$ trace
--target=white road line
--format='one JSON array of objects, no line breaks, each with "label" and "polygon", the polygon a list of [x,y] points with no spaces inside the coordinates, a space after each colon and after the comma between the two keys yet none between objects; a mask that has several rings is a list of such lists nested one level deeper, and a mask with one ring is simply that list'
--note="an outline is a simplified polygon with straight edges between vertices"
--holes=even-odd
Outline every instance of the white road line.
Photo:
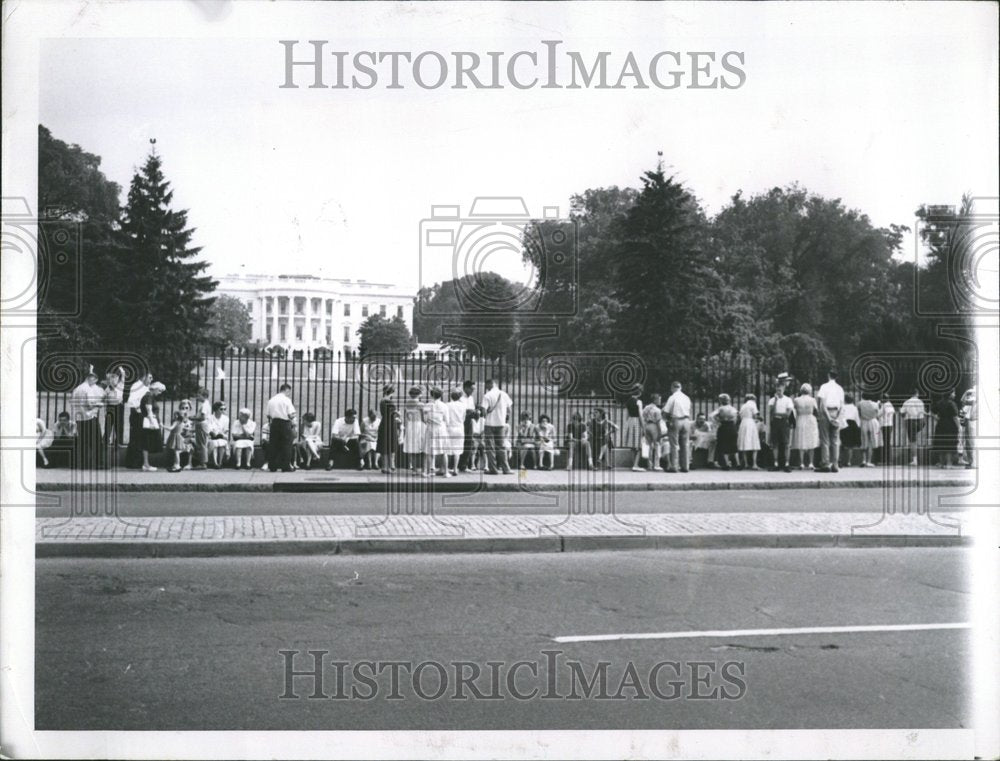
[{"label": "white road line", "polygon": [[561,643],[632,640],[711,638],[794,635],[799,634],[821,634],[922,631],[972,628],[970,623],[954,622],[946,623],[883,625],[872,625],[767,629],[748,629],[636,633],[610,634],[554,637],[555,642]]}]

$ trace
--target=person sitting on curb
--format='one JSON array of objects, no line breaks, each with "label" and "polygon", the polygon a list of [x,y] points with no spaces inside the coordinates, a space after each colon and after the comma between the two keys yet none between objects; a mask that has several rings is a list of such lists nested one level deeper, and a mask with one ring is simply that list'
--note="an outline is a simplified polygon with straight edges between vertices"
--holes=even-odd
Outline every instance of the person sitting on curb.
[{"label": "person sitting on curb", "polygon": [[614,435],[618,429],[617,425],[608,419],[604,408],[598,407],[593,410],[591,419],[589,423],[589,436],[595,454],[594,464],[610,469],[614,469]]},{"label": "person sitting on curb", "polygon": [[[538,469],[543,470],[552,470],[554,465],[554,458],[558,451],[554,447],[557,434],[556,429],[548,415],[542,414],[539,418],[539,424],[535,426],[536,438],[536,450],[538,454]],[[546,467],[546,458],[549,463]]]},{"label": "person sitting on curb", "polygon": [[360,427],[355,409],[351,408],[345,411],[344,416],[339,418],[334,422],[331,433],[330,450],[327,471],[336,467],[361,469],[360,442]]},{"label": "person sitting on curb", "polygon": [[533,467],[537,469],[539,465],[536,450],[537,436],[536,427],[532,422],[530,412],[522,411],[519,416],[519,422],[516,439],[517,461],[517,466],[520,471],[526,468],[526,458],[530,455]]},{"label": "person sitting on curb", "polygon": [[195,442],[195,435],[194,424],[190,418],[192,407],[190,400],[181,400],[178,410],[174,413],[170,430],[167,441],[167,447],[173,455],[173,463],[167,471],[172,473],[192,469],[191,460]]},{"label": "person sitting on curb", "polygon": [[239,410],[238,419],[232,426],[231,439],[234,454],[235,468],[238,470],[244,467],[248,470],[252,468],[254,449],[254,437],[256,430],[256,424],[251,418],[251,410],[245,407]]},{"label": "person sitting on curb", "polygon": [[305,412],[302,417],[302,423],[301,434],[296,444],[298,458],[305,470],[312,470],[313,462],[320,460],[320,451],[322,446],[321,425],[312,412]]},{"label": "person sitting on curb", "polygon": [[567,471],[573,470],[574,454],[579,449],[583,467],[592,470],[596,469],[593,462],[591,444],[587,427],[580,412],[574,412],[571,421],[567,426],[566,435],[566,447],[568,452]]}]

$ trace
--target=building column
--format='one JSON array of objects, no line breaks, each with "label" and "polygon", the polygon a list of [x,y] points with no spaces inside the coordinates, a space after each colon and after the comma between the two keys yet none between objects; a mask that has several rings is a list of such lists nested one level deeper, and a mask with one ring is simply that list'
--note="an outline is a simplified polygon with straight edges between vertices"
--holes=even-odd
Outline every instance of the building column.
[{"label": "building column", "polygon": [[278,298],[275,294],[271,296],[272,302],[272,310],[270,318],[271,326],[271,344],[278,342],[279,338],[278,327],[278,308],[279,310]]},{"label": "building column", "polygon": [[325,346],[326,344],[325,338],[326,332],[326,312],[327,300],[325,297],[320,299],[320,316],[319,327],[318,344]]}]

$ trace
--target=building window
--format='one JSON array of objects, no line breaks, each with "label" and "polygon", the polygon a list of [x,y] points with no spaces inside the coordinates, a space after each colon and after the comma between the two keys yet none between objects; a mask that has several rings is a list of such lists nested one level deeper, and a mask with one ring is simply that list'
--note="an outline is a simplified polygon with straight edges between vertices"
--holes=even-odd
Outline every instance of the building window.
[{"label": "building window", "polygon": [[367,304],[363,304],[365,305],[362,305],[362,309],[361,316],[365,318],[369,316],[369,308]]},{"label": "building window", "polygon": [[351,307],[350,303],[344,303],[344,316],[351,316]]},{"label": "building window", "polygon": [[303,315],[305,310],[305,298],[299,297],[295,297],[294,301],[295,315]]},{"label": "building window", "polygon": [[346,324],[343,328],[343,344],[350,344],[350,326]]},{"label": "building window", "polygon": [[312,327],[312,341],[316,343],[318,336],[318,327],[314,325]]},{"label": "building window", "polygon": [[401,306],[397,306],[396,312],[396,316],[400,319],[404,319],[404,307],[400,305]]},{"label": "building window", "polygon": [[287,297],[279,297],[279,315],[286,315],[288,310],[288,301]]},{"label": "building window", "polygon": [[283,342],[286,340],[286,325],[282,324],[279,327],[280,340]]},{"label": "building window", "polygon": [[246,305],[249,313],[252,314],[253,312],[254,306],[254,302],[251,300],[247,300]]},{"label": "building window", "polygon": [[273,310],[273,298],[269,297],[266,300],[266,313],[271,314]]},{"label": "building window", "polygon": [[333,311],[333,301],[331,300],[326,300],[326,314],[328,315],[332,315]]},{"label": "building window", "polygon": [[386,317],[387,313],[387,309],[386,305],[380,305],[379,308],[379,313],[382,318]]},{"label": "building window", "polygon": [[302,326],[296,326],[295,330],[296,340],[300,342],[302,341]]},{"label": "building window", "polygon": [[311,304],[312,308],[311,310],[312,314],[317,315],[320,313],[321,305],[321,300],[317,298],[312,300]]},{"label": "building window", "polygon": [[331,326],[327,326],[326,329],[325,341],[326,345],[332,344],[332,330]]},{"label": "building window", "polygon": [[272,341],[272,329],[269,323],[266,327],[266,341],[269,345]]}]

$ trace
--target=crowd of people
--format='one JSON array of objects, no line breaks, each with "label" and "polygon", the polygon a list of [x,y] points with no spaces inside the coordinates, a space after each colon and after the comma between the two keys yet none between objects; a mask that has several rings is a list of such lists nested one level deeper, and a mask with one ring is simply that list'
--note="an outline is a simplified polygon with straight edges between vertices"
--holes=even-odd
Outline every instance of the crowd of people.
[{"label": "crowd of people", "polygon": [[973,466],[976,405],[974,388],[964,393],[959,404],[954,391],[943,395],[929,410],[917,391],[897,411],[888,397],[863,394],[857,399],[841,387],[833,370],[815,393],[809,383],[801,383],[792,397],[790,376],[781,374],[763,410],[752,393],[741,398],[721,393],[713,410],[694,415],[692,401],[677,381],[666,399],[637,385],[625,402],[623,430],[609,418],[607,407],[574,412],[561,434],[545,412],[535,421],[530,411],[522,410],[514,423],[512,398],[492,378],[485,381],[481,399],[472,380],[447,392],[439,388],[410,387],[400,403],[395,385],[384,385],[379,403],[362,417],[351,407],[335,420],[326,440],[320,422],[311,411],[298,417],[289,383],[283,384],[266,405],[266,420],[259,428],[249,408],[241,408],[232,422],[225,401],[212,401],[206,388],[179,402],[169,421],[161,418],[158,399],[167,389],[148,374],[133,383],[125,399],[123,369],[109,371],[102,382],[92,368],[71,396],[71,411],[61,411],[52,429],[38,419],[36,446],[39,466],[104,467],[109,446],[123,444],[126,414],[129,432],[125,467],[156,472],[149,456],[166,452],[167,471],[231,467],[252,469],[258,440],[264,456],[263,469],[283,472],[320,467],[396,472],[397,467],[417,477],[453,477],[470,470],[491,475],[510,474],[514,468],[552,470],[561,456],[567,470],[615,468],[615,449],[629,450],[633,471],[686,472],[693,467],[791,472],[794,451],[798,468],[830,473],[849,466],[870,467],[892,460],[893,432],[898,416],[904,426],[910,465],[918,463],[918,441],[929,418],[936,421],[931,444],[941,467]]}]

